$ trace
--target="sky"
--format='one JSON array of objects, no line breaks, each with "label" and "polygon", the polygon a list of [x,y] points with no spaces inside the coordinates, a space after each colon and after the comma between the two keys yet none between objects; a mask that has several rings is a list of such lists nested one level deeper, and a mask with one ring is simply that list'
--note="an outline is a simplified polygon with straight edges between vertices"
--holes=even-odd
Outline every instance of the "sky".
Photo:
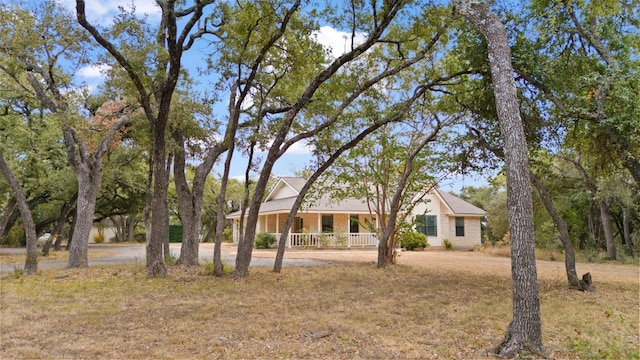
[{"label": "sky", "polygon": [[[154,0],[86,0],[87,19],[94,24],[107,26],[111,23],[113,18],[118,12],[118,7],[129,8],[133,2],[137,14],[145,14],[151,22],[160,20],[160,10]],[[303,169],[312,159],[311,153],[312,149],[303,144],[299,143],[292,146],[277,162],[273,170],[273,176],[292,176]],[[350,38],[351,34],[337,30],[329,26],[321,26],[319,31],[316,35],[318,42],[330,50],[334,57],[340,56],[346,49],[345,39]],[[486,185],[486,180],[479,176],[460,176],[452,175],[440,183],[439,187],[451,192],[458,193],[463,186],[479,186]],[[86,83],[90,90],[95,90],[104,79],[103,72],[104,68],[93,66],[87,66],[79,70],[76,75],[79,81]],[[230,176],[243,180],[247,161],[241,154],[235,153]],[[192,49],[187,54],[182,64],[195,76],[197,67],[203,54],[196,49]],[[70,10],[75,12],[75,0],[62,0],[61,3]],[[219,164],[214,167],[214,173],[220,174],[223,166]],[[220,111],[225,111],[226,106],[220,103]],[[257,156],[265,155],[258,152]]]}]

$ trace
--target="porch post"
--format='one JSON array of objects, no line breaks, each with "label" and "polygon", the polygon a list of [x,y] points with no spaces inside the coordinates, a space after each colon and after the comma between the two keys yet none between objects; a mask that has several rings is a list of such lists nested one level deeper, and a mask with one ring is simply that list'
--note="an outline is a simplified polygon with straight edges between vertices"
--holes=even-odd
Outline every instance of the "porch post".
[{"label": "porch post", "polygon": [[352,214],[348,214],[347,217],[348,221],[347,222],[347,247],[350,248],[351,246],[351,228]]}]

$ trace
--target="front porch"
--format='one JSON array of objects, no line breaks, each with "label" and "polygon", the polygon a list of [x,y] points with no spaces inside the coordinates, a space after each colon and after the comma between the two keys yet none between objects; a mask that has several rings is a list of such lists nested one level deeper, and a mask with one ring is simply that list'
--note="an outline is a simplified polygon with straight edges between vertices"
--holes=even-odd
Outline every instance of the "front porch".
[{"label": "front porch", "polygon": [[[301,212],[296,217],[292,228],[287,237],[286,248],[308,248],[312,247],[323,248],[378,247],[378,238],[376,232],[360,232],[367,229],[360,224],[366,222],[378,225],[377,221],[367,214],[347,213],[315,213]],[[272,234],[279,240],[288,212],[259,215],[256,229],[257,233],[264,232]],[[237,243],[240,237],[239,218],[233,219],[233,242]]]},{"label": "front porch", "polygon": [[[326,248],[340,248],[363,247],[377,247],[378,243],[377,234],[373,233],[308,233],[289,233],[286,244],[286,248],[305,248],[309,247]],[[278,240],[281,235],[280,233],[272,233]]]}]

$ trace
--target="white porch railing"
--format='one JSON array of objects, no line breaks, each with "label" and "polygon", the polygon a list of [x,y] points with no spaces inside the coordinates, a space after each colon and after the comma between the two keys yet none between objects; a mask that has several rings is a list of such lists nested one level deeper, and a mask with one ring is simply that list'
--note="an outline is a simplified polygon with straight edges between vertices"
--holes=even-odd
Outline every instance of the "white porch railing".
[{"label": "white porch railing", "polygon": [[[347,234],[343,233],[290,233],[287,240],[287,248],[302,247],[334,248],[335,247],[357,247],[378,246],[378,241],[376,233],[351,233]],[[280,236],[280,233],[274,233],[274,234],[278,240]]]}]

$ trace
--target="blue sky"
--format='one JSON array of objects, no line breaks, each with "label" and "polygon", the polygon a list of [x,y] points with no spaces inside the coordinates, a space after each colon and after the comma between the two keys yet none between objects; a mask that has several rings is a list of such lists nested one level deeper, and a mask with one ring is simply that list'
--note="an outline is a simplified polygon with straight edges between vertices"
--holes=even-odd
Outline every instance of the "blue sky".
[{"label": "blue sky", "polygon": [[[159,21],[160,11],[154,0],[114,0],[110,1],[98,0],[86,0],[87,18],[94,24],[108,26],[118,11],[118,7],[129,8],[133,2],[137,14],[146,14],[150,21]],[[295,172],[300,171],[312,160],[311,149],[301,144],[295,144],[288,152],[279,159],[274,167],[273,174],[277,176],[293,176]],[[330,49],[335,57],[340,56],[345,48],[345,39],[351,37],[349,33],[342,32],[329,26],[322,26],[317,34],[318,42]],[[476,176],[457,176],[453,175],[441,182],[440,187],[447,191],[458,192],[465,186],[478,186],[486,184],[485,178]],[[78,80],[87,84],[90,89],[96,89],[103,79],[102,68],[95,66],[86,66],[78,71],[77,76]],[[182,64],[196,77],[196,67],[203,62],[204,53],[192,48],[187,54]],[[239,154],[235,154],[232,166],[231,177],[243,179],[247,160]],[[63,0],[61,4],[75,12],[75,0]],[[221,166],[217,165],[213,170],[217,173],[221,173]],[[226,111],[226,106],[221,103],[219,107],[220,111]],[[265,155],[258,152],[257,156]]]}]

